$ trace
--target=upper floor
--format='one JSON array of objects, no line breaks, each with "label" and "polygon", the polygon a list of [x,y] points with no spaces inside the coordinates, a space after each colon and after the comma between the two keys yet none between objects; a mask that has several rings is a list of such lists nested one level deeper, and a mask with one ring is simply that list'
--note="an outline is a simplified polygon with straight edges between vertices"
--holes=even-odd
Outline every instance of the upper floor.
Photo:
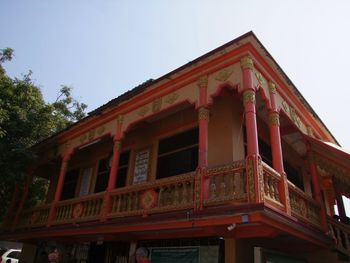
[{"label": "upper floor", "polygon": [[[242,214],[246,214],[251,222],[258,222],[270,230],[291,233],[321,243],[330,238],[330,231],[341,238],[345,235],[343,249],[349,250],[346,227],[330,219],[335,215],[334,205],[338,206],[338,213],[342,222],[347,219],[342,199],[342,195],[349,196],[350,176],[350,155],[338,147],[336,141],[302,96],[253,34],[249,33],[156,80],[149,81],[113,100],[90,113],[88,117],[36,146],[39,158],[29,173],[27,186],[20,198],[15,198],[9,211],[6,223],[12,230],[17,239],[29,238],[32,232],[26,229],[44,230],[49,233],[47,226],[54,232],[57,226],[73,227],[79,223],[93,223],[101,226],[107,222],[123,222],[130,219],[130,230],[146,216],[172,214],[183,211],[190,214],[197,214],[202,221],[214,212],[224,219],[228,209],[234,209],[230,222],[241,224],[246,223]],[[47,195],[44,203],[32,208],[26,208],[25,203],[32,181],[38,179],[47,181]],[[258,211],[267,210],[282,218],[258,215]],[[302,227],[295,234],[295,226]],[[218,235],[223,230],[218,226]],[[306,234],[304,228],[313,233]]]}]

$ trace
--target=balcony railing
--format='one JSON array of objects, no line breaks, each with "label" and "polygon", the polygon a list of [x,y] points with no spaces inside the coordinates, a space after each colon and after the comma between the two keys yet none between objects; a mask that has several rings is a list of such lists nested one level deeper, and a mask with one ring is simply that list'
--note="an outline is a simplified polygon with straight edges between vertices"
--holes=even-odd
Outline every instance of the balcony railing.
[{"label": "balcony railing", "polygon": [[293,183],[288,182],[288,187],[289,193],[290,203],[292,214],[303,221],[310,223],[314,224],[312,225],[320,226],[320,205],[313,199],[307,195],[301,190],[292,184]]},{"label": "balcony railing", "polygon": [[206,175],[209,180],[209,199],[204,201],[206,206],[221,204],[224,204],[228,202],[247,202],[246,180],[245,171],[245,161],[240,161],[229,165],[210,168],[206,170]]},{"label": "balcony railing", "polygon": [[[54,209],[55,213],[52,222],[47,222],[51,204],[25,210],[21,213],[20,220],[15,228],[34,227],[40,227],[48,225],[69,224],[90,221],[106,220],[121,217],[146,215],[171,211],[192,210],[201,206],[205,207],[248,203],[246,167],[245,161],[239,161],[228,165],[209,168],[198,173],[193,172],[157,180],[153,182],[149,182],[116,189],[108,193],[102,193],[61,201],[55,204]],[[289,182],[288,186],[292,215],[305,222],[320,227],[320,207],[318,203],[299,189]],[[264,193],[264,202],[274,207],[284,213],[285,209],[281,202],[280,190],[281,184],[281,176],[273,169],[263,162],[263,184],[259,185]],[[207,196],[205,200],[200,200],[203,186],[207,186]],[[103,210],[105,200],[109,200],[109,205]]]},{"label": "balcony railing", "polygon": [[335,247],[337,250],[344,254],[348,256],[350,256],[350,226],[340,222],[332,218],[328,218],[328,222],[329,232],[330,236],[334,239]]}]

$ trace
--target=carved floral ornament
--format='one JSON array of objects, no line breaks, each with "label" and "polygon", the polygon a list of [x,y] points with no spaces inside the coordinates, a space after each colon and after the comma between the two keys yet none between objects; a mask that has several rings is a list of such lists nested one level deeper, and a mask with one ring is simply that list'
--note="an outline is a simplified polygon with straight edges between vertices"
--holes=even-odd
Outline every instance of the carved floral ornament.
[{"label": "carved floral ornament", "polygon": [[269,115],[269,124],[272,125],[280,125],[279,118],[279,114],[276,112],[271,112]]},{"label": "carved floral ornament", "polygon": [[247,170],[248,176],[249,193],[250,201],[251,201],[255,200],[255,190],[254,173],[254,167],[253,160],[251,159],[249,159],[248,162]]},{"label": "carved floral ornament", "polygon": [[269,85],[269,91],[274,94],[276,94],[277,90],[276,88],[276,84],[274,82],[270,81],[268,87]]},{"label": "carved floral ornament", "polygon": [[221,81],[225,81],[231,76],[234,71],[234,69],[229,67],[224,69],[223,69],[217,73],[216,78],[215,76],[215,80]]},{"label": "carved floral ornament", "polygon": [[253,69],[254,67],[254,63],[251,57],[250,56],[246,56],[242,58],[241,58],[240,62],[242,70],[243,69]]},{"label": "carved floral ornament", "polygon": [[142,107],[138,110],[138,115],[141,116],[145,116],[148,112],[149,111],[149,107],[150,106],[146,105]]},{"label": "carved floral ornament", "polygon": [[123,123],[123,119],[124,119],[123,115],[118,115],[117,118],[117,122],[118,124],[122,124]]},{"label": "carved floral ornament", "polygon": [[169,104],[173,104],[179,97],[179,95],[175,92],[174,92],[166,96],[165,97],[165,102],[167,102]]},{"label": "carved floral ornament", "polygon": [[105,130],[105,126],[100,126],[100,127],[93,129],[92,129],[86,133],[80,136],[80,140],[79,138],[80,143],[84,143],[84,142],[93,140],[96,136],[101,136]]},{"label": "carved floral ornament", "polygon": [[209,120],[209,110],[207,108],[201,107],[199,110],[198,114],[199,114],[198,118],[200,119],[198,120]]},{"label": "carved floral ornament", "polygon": [[288,104],[285,100],[284,102],[283,100],[282,105],[285,111],[290,117],[293,122],[300,128],[302,123],[300,118],[297,114],[294,108],[288,105]]},{"label": "carved floral ornament", "polygon": [[197,84],[199,88],[203,88],[207,87],[208,83],[208,77],[206,74],[205,76],[201,76],[198,80]]},{"label": "carved floral ornament", "polygon": [[120,140],[116,140],[114,143],[114,149],[120,151],[122,147],[122,142]]},{"label": "carved floral ornament", "polygon": [[243,95],[243,100],[244,104],[248,103],[248,102],[256,104],[255,103],[255,92],[251,90],[247,90],[249,91],[245,91]]},{"label": "carved floral ornament", "polygon": [[260,84],[261,85],[262,85],[266,83],[265,79],[261,73],[257,71],[256,73],[255,71],[255,75],[257,79]]},{"label": "carved floral ornament", "polygon": [[159,98],[155,99],[152,103],[152,112],[155,113],[153,112],[157,112],[161,109],[162,103],[162,98]]}]

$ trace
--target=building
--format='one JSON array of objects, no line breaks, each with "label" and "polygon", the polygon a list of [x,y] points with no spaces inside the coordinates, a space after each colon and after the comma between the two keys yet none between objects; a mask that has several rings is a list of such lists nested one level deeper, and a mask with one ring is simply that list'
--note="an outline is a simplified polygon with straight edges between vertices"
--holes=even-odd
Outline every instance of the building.
[{"label": "building", "polygon": [[[36,146],[40,160],[28,175],[28,184],[20,199],[13,199],[0,239],[23,242],[27,262],[46,256],[50,247],[59,247],[63,262],[133,262],[133,253],[138,245],[150,248],[152,262],[185,262],[217,263],[254,262],[342,262],[350,259],[349,228],[342,197],[350,194],[350,154],[343,150],[310,106],[253,33],[250,32],[155,80],[150,80],[93,111],[84,119]],[[23,209],[31,182],[36,176],[50,181],[46,203],[30,209]]]}]

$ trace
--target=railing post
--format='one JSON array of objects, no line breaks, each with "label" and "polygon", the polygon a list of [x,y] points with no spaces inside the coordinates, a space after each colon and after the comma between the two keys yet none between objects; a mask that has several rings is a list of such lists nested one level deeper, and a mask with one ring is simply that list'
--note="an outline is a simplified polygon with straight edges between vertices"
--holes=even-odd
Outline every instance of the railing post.
[{"label": "railing post", "polygon": [[51,205],[48,218],[47,225],[48,226],[49,226],[53,223],[52,222],[54,219],[56,211],[56,206],[61,197],[63,186],[67,170],[68,163],[70,158],[72,154],[72,151],[68,151],[64,154],[61,166],[60,172],[56,189],[54,199]]},{"label": "railing post", "polygon": [[291,214],[291,210],[289,197],[288,182],[287,177],[284,170],[283,159],[283,155],[282,151],[280,130],[279,113],[277,109],[276,98],[276,85],[271,80],[269,83],[269,90],[272,110],[269,113],[269,126],[272,155],[273,168],[280,174],[281,178],[279,185],[280,198],[281,202],[284,206],[286,214]]},{"label": "railing post", "polygon": [[119,161],[122,144],[121,140],[122,138],[122,130],[123,116],[118,114],[117,119],[117,127],[116,132],[114,137],[114,141],[113,152],[112,161],[107,188],[104,195],[102,207],[101,212],[101,221],[106,221],[107,219],[107,215],[111,212],[112,208],[111,192],[114,188],[115,190],[118,175],[118,171]]},{"label": "railing post", "polygon": [[254,86],[253,79],[253,73],[254,64],[252,58],[249,56],[245,56],[240,61],[243,77],[243,99],[245,119],[247,142],[247,159],[246,157],[247,182],[249,201],[258,203],[263,202],[264,198],[263,170],[262,165],[261,158],[259,154],[258,140],[257,123],[256,119],[255,94],[256,91]]}]

